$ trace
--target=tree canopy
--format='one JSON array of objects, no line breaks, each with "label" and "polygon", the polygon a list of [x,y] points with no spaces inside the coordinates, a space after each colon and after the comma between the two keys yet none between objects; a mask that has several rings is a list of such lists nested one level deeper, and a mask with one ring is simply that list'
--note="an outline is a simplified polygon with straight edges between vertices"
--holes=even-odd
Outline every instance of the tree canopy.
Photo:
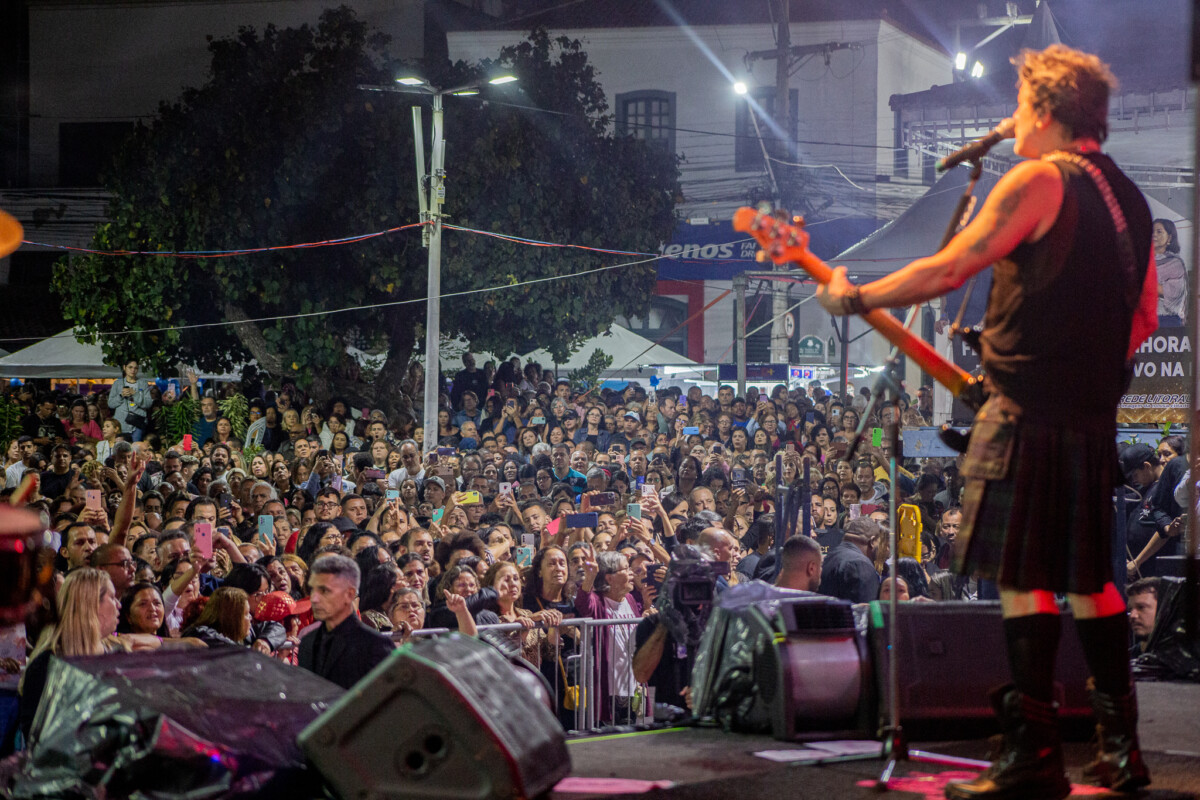
[{"label": "tree canopy", "polygon": [[[58,264],[53,282],[76,329],[99,340],[110,364],[136,356],[159,370],[183,361],[209,370],[230,369],[252,358],[275,378],[294,377],[318,397],[339,393],[387,406],[424,331],[427,254],[415,229],[348,244],[229,255],[228,251],[341,239],[418,222],[411,106],[421,98],[361,91],[358,84],[390,84],[398,68],[386,55],[386,41],[345,7],[324,12],[315,27],[241,29],[236,36],[212,41],[209,81],[161,107],[154,121],[135,130],[107,176],[106,185],[115,195],[93,242],[99,251],[220,251],[219,258],[91,255]],[[579,42],[538,32],[500,52],[496,62],[519,74],[521,91],[490,102],[487,96],[445,98],[447,222],[476,229],[603,248],[653,253],[672,233],[679,176],[675,156],[638,139],[614,136],[602,87]],[[579,250],[533,247],[449,229],[443,235],[442,286],[442,303],[442,330],[463,336],[474,349],[508,354],[541,346],[563,358],[584,339],[606,330],[616,316],[644,314],[654,287],[653,263],[600,270],[631,259]],[[424,64],[435,85],[450,86],[480,78],[491,64]],[[378,376],[363,376],[346,346],[390,352]]]}]

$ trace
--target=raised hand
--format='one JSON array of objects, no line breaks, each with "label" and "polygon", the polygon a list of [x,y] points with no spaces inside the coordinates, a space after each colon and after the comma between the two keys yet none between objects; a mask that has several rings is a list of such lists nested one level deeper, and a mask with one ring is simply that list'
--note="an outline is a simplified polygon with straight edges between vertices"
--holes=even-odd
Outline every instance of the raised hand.
[{"label": "raised hand", "polygon": [[448,610],[456,614],[467,609],[465,597],[446,590],[444,594],[446,606]]}]

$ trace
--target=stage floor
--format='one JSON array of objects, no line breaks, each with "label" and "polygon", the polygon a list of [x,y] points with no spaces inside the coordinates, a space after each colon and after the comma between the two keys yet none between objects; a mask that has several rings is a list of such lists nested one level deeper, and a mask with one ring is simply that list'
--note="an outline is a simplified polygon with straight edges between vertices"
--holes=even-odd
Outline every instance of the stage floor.
[{"label": "stage floor", "polygon": [[[752,754],[768,750],[801,749],[805,745],[779,742],[765,736],[727,734],[717,729],[689,728],[572,740],[569,746],[573,764],[572,777],[551,795],[556,800],[634,796],[619,785],[608,787],[590,783],[586,779],[626,779],[671,783],[652,792],[654,797],[707,799],[780,797],[832,800],[879,797],[873,786],[883,764],[878,760],[820,765],[779,764]],[[1143,748],[1153,779],[1153,785],[1139,796],[1153,800],[1200,800],[1200,684],[1143,683],[1139,684],[1140,732]],[[971,775],[963,769],[913,761],[899,764],[892,781],[895,797],[941,799],[943,785],[953,778]],[[982,759],[987,749],[986,739],[948,742],[922,741],[909,745],[913,748],[966,758]],[[1078,781],[1081,767],[1092,757],[1089,743],[1073,742],[1066,745],[1069,776]],[[1106,795],[1098,789],[1077,785],[1073,797]]]}]

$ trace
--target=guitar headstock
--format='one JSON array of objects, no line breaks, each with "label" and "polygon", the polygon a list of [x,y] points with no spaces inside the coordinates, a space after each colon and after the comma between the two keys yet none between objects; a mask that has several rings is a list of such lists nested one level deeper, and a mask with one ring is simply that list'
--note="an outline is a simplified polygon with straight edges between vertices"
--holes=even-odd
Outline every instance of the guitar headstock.
[{"label": "guitar headstock", "polygon": [[733,216],[733,226],[736,231],[748,233],[757,241],[762,249],[758,255],[759,260],[768,259],[777,264],[796,262],[803,264],[812,257],[808,247],[810,237],[803,228],[805,222],[801,216],[791,217],[784,209],[770,213],[743,206]]}]

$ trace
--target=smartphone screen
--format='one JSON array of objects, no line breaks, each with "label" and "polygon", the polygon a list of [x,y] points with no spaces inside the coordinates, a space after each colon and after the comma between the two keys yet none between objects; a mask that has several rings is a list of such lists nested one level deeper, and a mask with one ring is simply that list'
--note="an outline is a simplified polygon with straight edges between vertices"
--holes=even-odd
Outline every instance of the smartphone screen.
[{"label": "smartphone screen", "polygon": [[740,488],[747,486],[746,468],[736,467],[731,470],[731,482],[733,487]]},{"label": "smartphone screen", "polygon": [[657,490],[653,484],[643,484],[641,488],[641,492],[642,496],[647,497],[652,497],[657,496]]},{"label": "smartphone screen", "polygon": [[590,505],[595,507],[608,506],[615,504],[617,500],[617,495],[613,492],[602,492],[590,497]]},{"label": "smartphone screen", "polygon": [[456,450],[452,447],[437,447],[437,456],[454,456]]},{"label": "smartphone screen", "polygon": [[848,519],[852,520],[862,516],[862,504],[851,504],[849,507]]},{"label": "smartphone screen", "polygon": [[331,481],[331,487],[340,493],[343,489],[343,480],[341,475],[334,475]]},{"label": "smartphone screen", "polygon": [[512,495],[513,491],[512,484],[507,482],[500,482],[499,485],[499,494],[504,495]]},{"label": "smartphone screen", "polygon": [[533,548],[536,543],[536,535],[527,533],[521,535],[521,545],[526,547]]},{"label": "smartphone screen", "polygon": [[271,515],[259,515],[257,524],[258,528],[258,533],[261,538],[273,545],[275,543],[274,530],[274,517]]},{"label": "smartphone screen", "polygon": [[95,489],[87,489],[85,493],[86,497],[86,508],[90,510],[99,511],[103,511],[103,506],[102,491]]},{"label": "smartphone screen", "polygon": [[196,522],[193,528],[193,546],[198,555],[207,559],[211,559],[213,555],[213,543],[212,539],[213,529],[212,524],[207,522]]},{"label": "smartphone screen", "polygon": [[586,513],[567,514],[565,523],[568,528],[595,528],[598,521],[598,514],[595,512],[584,512]]}]

